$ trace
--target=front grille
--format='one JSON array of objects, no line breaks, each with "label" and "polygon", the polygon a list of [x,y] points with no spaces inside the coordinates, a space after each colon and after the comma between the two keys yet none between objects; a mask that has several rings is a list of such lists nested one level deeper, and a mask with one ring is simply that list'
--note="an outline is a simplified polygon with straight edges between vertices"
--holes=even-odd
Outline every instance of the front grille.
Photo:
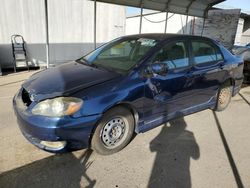
[{"label": "front grille", "polygon": [[30,98],[29,94],[23,87],[22,94],[22,99],[23,103],[27,106],[29,106],[32,102]]}]

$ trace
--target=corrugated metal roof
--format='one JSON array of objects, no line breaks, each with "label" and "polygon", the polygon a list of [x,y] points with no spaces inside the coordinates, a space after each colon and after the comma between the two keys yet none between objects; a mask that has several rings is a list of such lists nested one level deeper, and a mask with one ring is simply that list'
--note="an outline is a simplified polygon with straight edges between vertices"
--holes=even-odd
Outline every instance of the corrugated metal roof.
[{"label": "corrugated metal roof", "polygon": [[148,9],[167,12],[166,11],[174,13],[182,14],[187,15],[201,17],[207,16],[206,14],[208,9],[209,9],[214,5],[224,1],[226,0],[97,0],[95,1],[120,5],[129,6]]}]

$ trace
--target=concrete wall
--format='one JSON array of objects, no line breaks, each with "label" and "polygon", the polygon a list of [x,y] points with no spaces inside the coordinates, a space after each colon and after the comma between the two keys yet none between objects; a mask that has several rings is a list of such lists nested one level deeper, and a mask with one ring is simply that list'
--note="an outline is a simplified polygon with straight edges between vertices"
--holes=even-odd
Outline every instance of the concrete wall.
[{"label": "concrete wall", "polygon": [[[94,22],[93,18],[94,12],[94,4],[92,1],[84,0],[48,0],[49,24],[50,56],[50,61],[54,64],[60,63],[78,58],[85,54],[93,49],[93,32]],[[13,61],[10,40],[11,35],[16,34],[22,34],[27,44],[28,57],[31,64],[36,65],[44,65],[46,60],[45,43],[45,29],[44,0],[1,0],[0,13],[0,62],[4,68],[10,66],[12,61]],[[100,44],[121,36],[125,34],[125,22],[126,10],[124,6],[119,6],[101,3],[97,3],[97,43]]]},{"label": "concrete wall", "polygon": [[[240,9],[234,9],[230,10],[209,10],[208,17],[205,22],[205,26],[203,32],[203,36],[207,36],[211,38],[215,39],[223,43],[227,47],[233,46],[234,42],[240,14]],[[203,18],[195,18],[191,16],[188,17],[188,23],[186,28],[186,16],[182,15],[169,13],[167,32],[168,33],[190,34],[197,35],[201,35],[203,23]],[[158,13],[156,14],[148,15],[143,17],[142,33],[163,33],[164,31],[166,13]],[[139,32],[139,24],[140,16],[130,17],[126,19],[126,34],[133,34]]]},{"label": "concrete wall", "polygon": [[244,25],[242,33],[241,42],[242,45],[246,45],[246,44],[250,43],[250,19],[249,17],[244,20]]},{"label": "concrete wall", "polygon": [[[208,17],[205,22],[205,27],[203,32],[203,36],[207,36],[221,42],[224,46],[228,48],[234,45],[238,23],[240,15],[240,9],[232,9],[228,10],[210,10],[208,14]],[[201,30],[202,25],[202,21],[197,21],[196,24],[197,28],[195,29],[200,30]]]},{"label": "concrete wall", "polygon": [[236,45],[241,45],[241,41],[242,35],[244,24],[244,19],[243,18],[239,18],[238,23],[236,34],[235,40],[234,43]]}]

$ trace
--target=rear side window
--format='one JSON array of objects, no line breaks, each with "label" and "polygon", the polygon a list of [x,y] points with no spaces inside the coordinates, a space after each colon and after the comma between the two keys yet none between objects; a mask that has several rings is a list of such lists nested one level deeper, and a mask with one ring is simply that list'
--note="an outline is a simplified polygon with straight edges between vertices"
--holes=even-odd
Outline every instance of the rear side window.
[{"label": "rear side window", "polygon": [[213,62],[216,62],[222,60],[223,58],[220,51],[213,45],[209,43],[200,41],[193,41],[192,44],[192,51],[194,59],[194,63],[197,65]]},{"label": "rear side window", "polygon": [[159,63],[159,62],[167,64],[169,70],[170,69],[174,69],[181,68],[189,66],[189,61],[187,52],[185,46],[184,42],[176,42],[168,44],[159,50],[156,54],[152,62],[155,63]]}]

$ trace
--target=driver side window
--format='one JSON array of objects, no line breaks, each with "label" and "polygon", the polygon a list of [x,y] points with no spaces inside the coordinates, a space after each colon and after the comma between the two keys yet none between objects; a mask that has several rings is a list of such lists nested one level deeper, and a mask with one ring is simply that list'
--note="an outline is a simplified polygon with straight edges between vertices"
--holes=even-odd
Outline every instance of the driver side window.
[{"label": "driver side window", "polygon": [[175,42],[166,45],[161,49],[158,51],[154,57],[152,62],[155,63],[163,63],[167,64],[169,70],[170,69],[176,69],[185,67],[189,66],[189,62],[187,53],[186,48],[184,42]]}]

